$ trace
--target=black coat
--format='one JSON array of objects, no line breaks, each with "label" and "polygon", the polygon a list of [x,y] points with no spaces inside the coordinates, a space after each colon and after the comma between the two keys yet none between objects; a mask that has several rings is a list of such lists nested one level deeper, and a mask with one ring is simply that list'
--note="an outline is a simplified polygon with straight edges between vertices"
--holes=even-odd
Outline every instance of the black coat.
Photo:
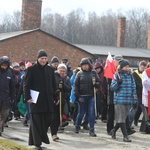
[{"label": "black coat", "polygon": [[[56,81],[57,89],[59,89],[59,82],[62,81],[63,81],[62,92],[61,90],[62,94],[62,101],[64,104],[70,95],[71,89],[71,87],[70,80],[68,76],[66,76],[63,78],[61,78],[59,74],[56,72],[55,75]],[[57,99],[59,99],[59,95],[57,95]]]},{"label": "black coat", "polygon": [[94,96],[94,87],[92,81],[92,77],[95,77],[96,81],[96,88],[99,88],[100,86],[100,81],[98,76],[96,72],[94,71],[88,70],[90,71],[82,71],[82,70],[78,72],[75,78],[74,84],[75,82],[75,87],[74,92],[75,90],[75,95],[76,97],[83,96]]},{"label": "black coat", "polygon": [[[2,101],[4,107],[9,108],[10,106],[10,102],[14,100],[15,100],[15,88],[14,75],[10,68],[9,69],[9,65],[8,67],[6,70],[2,70],[4,69],[0,68],[0,101]],[[4,61],[1,57],[0,60],[0,66]],[[9,64],[9,62],[7,63]]]},{"label": "black coat", "polygon": [[54,71],[50,66],[46,65],[43,68],[37,61],[37,63],[27,69],[25,74],[24,81],[24,91],[25,101],[27,101],[30,99],[31,99],[30,93],[30,89],[33,90],[38,91],[39,93],[38,99],[36,104],[32,103],[31,105],[30,103],[30,111],[31,113],[44,112],[53,112],[54,110],[54,99],[56,88],[56,83],[54,73]]},{"label": "black coat", "polygon": [[113,80],[109,78],[105,78],[106,80],[106,87],[104,88],[106,88],[105,92],[106,90],[107,100],[107,105],[113,105],[114,95],[114,91],[111,90],[110,87],[112,81]]},{"label": "black coat", "polygon": [[139,103],[142,104],[142,90],[143,86],[142,85],[142,80],[136,72],[132,72],[134,73],[132,74],[134,78],[136,85],[136,90]]}]

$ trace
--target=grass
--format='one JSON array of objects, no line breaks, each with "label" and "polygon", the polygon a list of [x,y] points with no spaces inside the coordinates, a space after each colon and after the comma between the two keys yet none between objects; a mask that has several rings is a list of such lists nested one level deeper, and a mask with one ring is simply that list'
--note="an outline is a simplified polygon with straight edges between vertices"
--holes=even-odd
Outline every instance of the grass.
[{"label": "grass", "polygon": [[0,139],[0,150],[34,150],[30,148],[31,149],[24,147],[26,146],[22,146],[18,144],[17,144],[14,142],[7,140]]}]

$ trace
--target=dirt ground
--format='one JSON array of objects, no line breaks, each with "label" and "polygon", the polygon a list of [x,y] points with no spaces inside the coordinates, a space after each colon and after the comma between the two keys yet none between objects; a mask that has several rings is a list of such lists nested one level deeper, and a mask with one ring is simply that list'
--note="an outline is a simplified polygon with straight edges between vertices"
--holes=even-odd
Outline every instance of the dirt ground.
[{"label": "dirt ground", "polygon": [[[96,130],[97,137],[90,137],[88,133],[89,132],[82,129],[81,128],[81,132],[77,135],[74,131],[74,126],[71,121],[62,133],[58,133],[60,140],[57,142],[52,141],[50,131],[48,133],[51,144],[47,145],[46,144],[42,144],[43,150],[94,150],[100,150],[98,149],[105,150],[110,150],[108,149],[115,150],[127,149],[138,150],[145,150],[150,149],[149,142],[150,144],[150,135],[148,134],[144,134],[139,132],[139,126],[135,128],[136,132],[132,135],[130,135],[130,139],[133,141],[131,143],[127,143],[123,142],[123,137],[121,132],[119,128],[117,135],[117,139],[115,140],[110,137],[112,136],[107,135],[106,128],[106,123],[102,123],[101,120],[97,120],[97,122],[95,125],[95,132]],[[14,120],[8,123],[9,127],[4,129],[5,130],[1,138],[14,141],[19,144],[23,145],[30,148],[34,148],[32,146],[28,146],[28,133],[29,129],[28,127],[24,127],[22,124],[23,119],[17,121]]]}]

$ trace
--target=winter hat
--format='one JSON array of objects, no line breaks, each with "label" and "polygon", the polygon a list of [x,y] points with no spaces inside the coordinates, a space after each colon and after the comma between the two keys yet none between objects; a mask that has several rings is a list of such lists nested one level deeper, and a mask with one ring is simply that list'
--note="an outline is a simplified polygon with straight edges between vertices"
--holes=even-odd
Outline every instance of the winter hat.
[{"label": "winter hat", "polygon": [[94,69],[101,68],[102,68],[102,67],[101,63],[97,62],[94,64]]},{"label": "winter hat", "polygon": [[59,64],[57,68],[58,69],[62,67],[64,67],[66,70],[67,68],[65,64]]},{"label": "winter hat", "polygon": [[3,64],[10,65],[10,60],[8,56],[3,56],[1,57],[0,58],[0,64]]},{"label": "winter hat", "polygon": [[121,69],[126,66],[129,65],[129,61],[125,59],[123,59],[119,61],[120,69]]},{"label": "winter hat", "polygon": [[119,61],[123,59],[124,58],[120,55],[115,55],[114,57],[114,61],[115,60]]},{"label": "winter hat", "polygon": [[84,64],[89,64],[91,67],[91,64],[89,60],[89,58],[82,58],[80,62],[80,66],[82,66]]},{"label": "winter hat", "polygon": [[63,58],[62,61],[63,63],[67,63],[68,61],[68,59],[67,58]]},{"label": "winter hat", "polygon": [[31,62],[27,62],[25,65],[26,70],[28,67],[32,66],[32,63]]},{"label": "winter hat", "polygon": [[15,62],[13,64],[12,62],[12,67],[15,68],[19,68],[19,66],[20,68],[19,63]]},{"label": "winter hat", "polygon": [[22,60],[21,62],[19,62],[20,67],[21,66],[25,66],[25,64]]},{"label": "winter hat", "polygon": [[43,50],[39,50],[38,53],[37,57],[39,58],[44,56],[47,57],[48,56],[46,51],[42,49]]},{"label": "winter hat", "polygon": [[51,63],[52,64],[58,62],[59,64],[59,60],[55,55],[53,58],[52,56]]}]

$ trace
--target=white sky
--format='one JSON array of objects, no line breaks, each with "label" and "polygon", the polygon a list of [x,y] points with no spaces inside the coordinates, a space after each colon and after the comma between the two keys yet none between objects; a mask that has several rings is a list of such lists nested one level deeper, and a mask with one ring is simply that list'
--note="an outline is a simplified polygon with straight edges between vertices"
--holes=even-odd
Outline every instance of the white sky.
[{"label": "white sky", "polygon": [[[100,13],[110,9],[114,10],[112,11],[122,10],[126,11],[126,10],[134,8],[145,8],[150,10],[150,4],[149,6],[150,1],[148,0],[138,0],[140,1],[134,0],[43,0],[42,7],[42,11],[48,9],[46,8],[51,9],[51,12],[59,13],[60,14],[65,15],[72,11],[73,10],[77,10],[78,8],[82,8],[85,13],[92,12],[94,11],[95,12],[99,15],[100,15]],[[15,11],[17,10],[21,11],[22,7],[22,0],[3,0],[0,5],[0,16],[1,16],[6,13],[12,14],[14,10]]]}]

